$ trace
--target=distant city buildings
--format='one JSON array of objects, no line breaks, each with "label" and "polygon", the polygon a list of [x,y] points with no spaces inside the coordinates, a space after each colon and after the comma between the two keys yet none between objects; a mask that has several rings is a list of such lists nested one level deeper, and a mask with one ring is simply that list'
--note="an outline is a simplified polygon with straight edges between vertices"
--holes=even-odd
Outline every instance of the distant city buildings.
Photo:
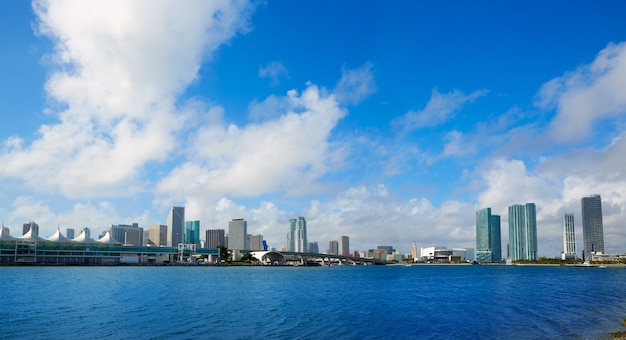
[{"label": "distant city buildings", "polygon": [[583,259],[591,260],[594,253],[603,254],[605,250],[604,248],[603,225],[601,199],[600,195],[594,195],[586,196],[581,199],[584,247]]},{"label": "distant city buildings", "polygon": [[491,208],[484,208],[476,212],[476,262],[502,262],[500,216],[491,214]]},{"label": "distant city buildings", "polygon": [[167,218],[167,246],[173,247],[177,247],[179,244],[184,243],[184,231],[185,211],[184,207],[175,206],[171,208],[171,209],[169,214]]},{"label": "distant city buildings", "polygon": [[27,233],[31,230],[32,230],[32,234],[36,236],[39,236],[39,225],[36,223],[32,221],[28,222],[23,224],[23,235]]},{"label": "distant city buildings", "polygon": [[250,243],[249,250],[254,251],[262,251],[264,250],[263,239],[263,235],[258,234],[260,235],[251,235],[250,238]]},{"label": "distant city buildings", "polygon": [[290,229],[287,235],[287,247],[288,251],[297,252],[307,252],[308,243],[307,238],[307,233],[306,222],[305,218],[300,216],[300,217],[293,219],[289,220],[290,225]]},{"label": "distant city buildings", "polygon": [[508,207],[510,259],[513,261],[522,260],[537,260],[537,237],[536,214],[536,208],[534,203],[527,203],[524,205],[517,204]]},{"label": "distant city buildings", "polygon": [[333,255],[338,255],[339,253],[339,246],[338,241],[332,240],[333,241],[329,241],[329,248],[327,252],[328,254]]},{"label": "distant city buildings", "polygon": [[185,238],[184,243],[187,244],[191,244],[200,245],[200,222],[201,221],[198,220],[194,221],[185,221]]},{"label": "distant city buildings", "polygon": [[563,247],[562,260],[572,260],[576,259],[575,235],[574,220],[574,213],[565,213],[563,216]]},{"label": "distant city buildings", "polygon": [[339,254],[345,256],[349,256],[350,253],[349,248],[349,237],[347,236],[340,236],[339,241]]},{"label": "distant city buildings", "polygon": [[71,228],[66,228],[66,237],[69,239],[73,239],[75,236],[75,229]]},{"label": "distant city buildings", "polygon": [[207,248],[216,248],[221,246],[226,247],[225,233],[225,229],[208,229],[205,233],[206,237],[205,246]]},{"label": "distant city buildings", "polygon": [[319,249],[318,242],[309,242],[308,245],[308,252],[311,253],[319,253]]},{"label": "distant city buildings", "polygon": [[122,244],[134,246],[143,246],[143,228],[139,228],[138,223],[134,223],[131,225],[115,225],[111,224],[109,228],[109,232],[112,238],[118,242]]},{"label": "distant city buildings", "polygon": [[161,246],[167,246],[168,244],[167,240],[168,232],[168,225],[150,225],[148,231],[149,238],[148,245]]}]

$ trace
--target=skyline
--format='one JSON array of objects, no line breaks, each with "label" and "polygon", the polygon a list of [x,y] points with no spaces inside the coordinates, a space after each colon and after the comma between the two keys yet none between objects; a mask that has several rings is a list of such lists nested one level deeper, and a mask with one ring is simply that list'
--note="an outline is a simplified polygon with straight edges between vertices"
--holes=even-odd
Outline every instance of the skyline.
[{"label": "skyline", "polygon": [[[600,3],[491,3],[485,7],[454,1],[443,5],[403,2],[360,5],[359,1],[300,3],[256,2],[154,2],[148,7],[139,2],[110,1],[106,2],[37,1],[0,3],[1,28],[8,33],[0,37],[0,107],[5,118],[0,126],[0,217],[11,230],[30,220],[40,224],[40,235],[51,235],[58,228],[87,226],[98,231],[111,224],[136,222],[143,226],[164,224],[171,206],[185,206],[185,217],[224,230],[232,218],[242,217],[274,247],[286,245],[285,233],[291,217],[306,216],[308,239],[322,244],[349,234],[351,249],[363,250],[387,244],[407,254],[415,240],[419,248],[435,245],[475,248],[475,211],[487,207],[502,217],[501,230],[508,230],[507,206],[533,201],[537,208],[538,256],[558,257],[563,249],[562,214],[574,212],[576,244],[583,245],[580,198],[594,194],[602,195],[605,253],[626,253],[626,137],[626,5],[616,0]],[[508,243],[508,233],[502,232],[502,245]]]}]

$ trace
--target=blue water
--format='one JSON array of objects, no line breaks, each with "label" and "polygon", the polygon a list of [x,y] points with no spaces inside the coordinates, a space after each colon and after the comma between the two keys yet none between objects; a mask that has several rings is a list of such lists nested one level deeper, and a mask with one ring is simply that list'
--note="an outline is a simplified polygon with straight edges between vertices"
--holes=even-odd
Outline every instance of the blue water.
[{"label": "blue water", "polygon": [[588,339],[607,338],[609,332],[625,330],[621,323],[626,317],[626,268],[523,267],[509,266],[340,266],[336,267],[0,267],[0,338],[65,339],[183,339],[192,338],[215,339],[503,339]]}]

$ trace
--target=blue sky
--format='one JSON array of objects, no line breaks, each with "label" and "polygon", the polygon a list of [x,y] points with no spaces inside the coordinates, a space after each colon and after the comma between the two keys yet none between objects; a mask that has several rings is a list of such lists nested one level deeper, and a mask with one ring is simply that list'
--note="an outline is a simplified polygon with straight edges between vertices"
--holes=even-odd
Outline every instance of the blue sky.
[{"label": "blue sky", "polygon": [[305,216],[310,240],[319,242],[321,251],[341,235],[349,235],[352,249],[365,250],[386,244],[408,253],[414,240],[419,246],[475,247],[474,211],[487,206],[503,218],[503,250],[508,238],[507,205],[536,202],[538,211],[539,256],[558,256],[562,249],[561,214],[574,211],[579,250],[582,244],[580,197],[592,194],[603,195],[606,252],[626,252],[626,139],[626,5],[616,0],[590,4],[583,1],[444,3],[352,1],[183,2],[106,2],[38,1],[1,3],[0,104],[3,119],[0,129],[0,216],[13,235],[20,234],[21,224],[32,219],[40,224],[42,237],[52,234],[58,228],[88,226],[98,234],[112,223],[163,224],[171,205],[185,205],[187,219],[200,219],[203,227],[227,228],[229,219],[243,217],[249,221],[249,233],[262,233],[272,247],[285,246],[289,218]]}]

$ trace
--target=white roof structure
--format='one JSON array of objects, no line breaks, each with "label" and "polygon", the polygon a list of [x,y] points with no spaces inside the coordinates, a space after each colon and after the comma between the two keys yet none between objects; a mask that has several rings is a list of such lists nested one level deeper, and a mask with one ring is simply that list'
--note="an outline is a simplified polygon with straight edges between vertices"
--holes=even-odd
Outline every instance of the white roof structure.
[{"label": "white roof structure", "polygon": [[46,238],[45,239],[52,242],[61,243],[70,242],[70,240],[68,238],[61,234],[60,229],[57,229],[57,230],[53,235]]},{"label": "white roof structure", "polygon": [[9,241],[14,240],[17,238],[10,236],[8,232],[7,231],[6,233],[4,228],[0,228],[0,241]]},{"label": "white roof structure", "polygon": [[87,236],[84,230],[82,230],[80,234],[80,235],[73,239],[71,239],[71,241],[81,243],[97,243],[97,241]]},{"label": "white roof structure", "polygon": [[119,242],[112,237],[109,231],[105,231],[107,232],[101,237],[103,238],[98,239],[97,242],[105,244],[111,244],[118,245],[123,243]]},{"label": "white roof structure", "polygon": [[26,241],[39,242],[43,242],[47,241],[47,240],[38,236],[33,233],[33,229],[31,228],[28,232],[23,235],[19,237],[16,238],[19,240]]}]

